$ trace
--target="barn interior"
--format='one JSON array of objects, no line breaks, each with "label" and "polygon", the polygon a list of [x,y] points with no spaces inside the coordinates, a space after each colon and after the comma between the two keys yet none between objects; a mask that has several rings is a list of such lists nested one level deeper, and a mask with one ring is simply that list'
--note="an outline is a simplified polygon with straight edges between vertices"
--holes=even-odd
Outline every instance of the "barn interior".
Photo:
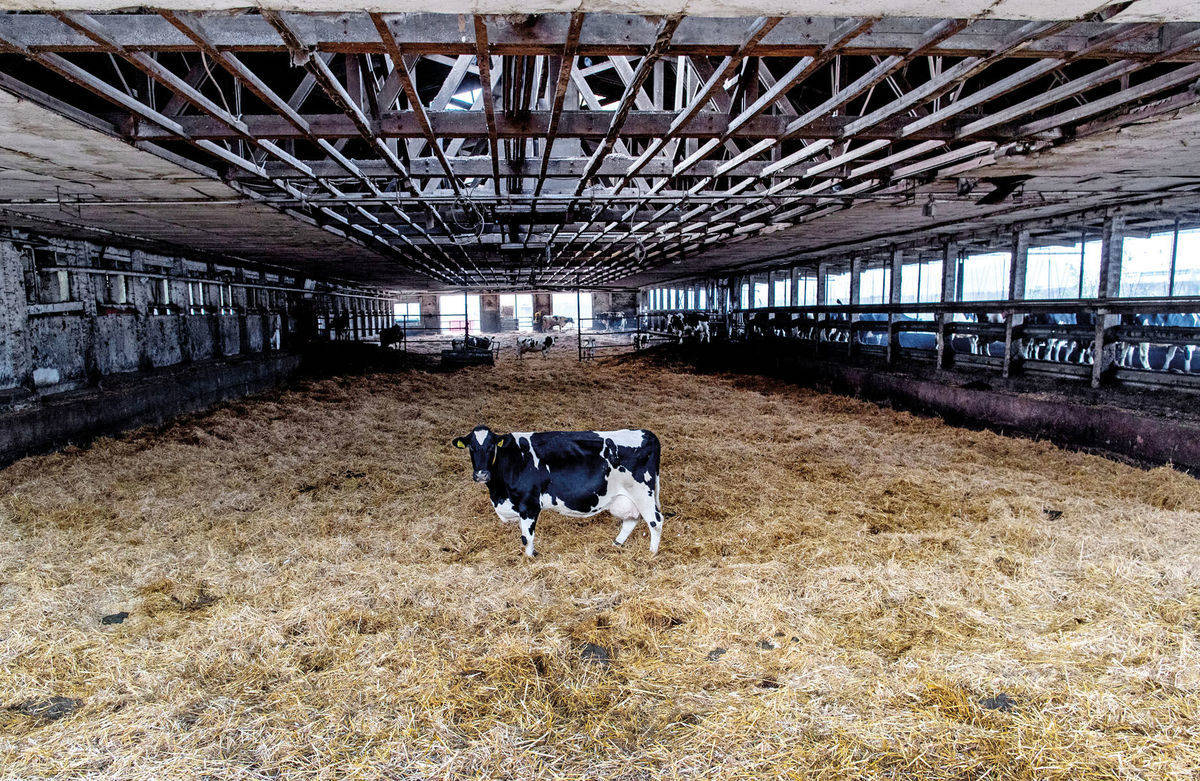
[{"label": "barn interior", "polygon": [[[0,714],[0,767],[14,778],[651,777],[1191,778],[1200,772],[1200,413],[1200,7],[1184,0],[872,0],[849,8],[812,0],[748,3],[743,0],[387,3],[178,0],[134,8],[111,0],[0,0]],[[616,519],[542,513],[532,559],[451,442],[484,422],[497,432],[653,430],[662,442],[662,548],[651,556],[646,526],[615,547]]]}]

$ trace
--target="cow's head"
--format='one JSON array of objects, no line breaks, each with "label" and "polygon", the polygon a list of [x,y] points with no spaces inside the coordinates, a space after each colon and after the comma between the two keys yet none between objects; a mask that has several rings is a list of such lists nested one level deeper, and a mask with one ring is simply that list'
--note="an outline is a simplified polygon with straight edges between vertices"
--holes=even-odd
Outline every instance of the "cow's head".
[{"label": "cow's head", "polygon": [[498,449],[505,446],[511,446],[512,440],[511,435],[504,435],[493,432],[485,426],[479,426],[466,436],[456,438],[451,442],[455,447],[468,450],[471,457],[473,469],[473,477],[476,482],[485,482],[490,479],[492,466],[496,461]]}]

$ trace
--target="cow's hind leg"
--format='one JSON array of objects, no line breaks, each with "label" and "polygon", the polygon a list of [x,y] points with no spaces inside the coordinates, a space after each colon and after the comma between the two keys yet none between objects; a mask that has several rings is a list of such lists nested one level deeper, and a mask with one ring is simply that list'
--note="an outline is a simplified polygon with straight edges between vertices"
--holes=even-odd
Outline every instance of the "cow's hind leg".
[{"label": "cow's hind leg", "polygon": [[637,517],[622,519],[622,523],[620,531],[614,540],[614,545],[622,547],[635,528],[637,523]]},{"label": "cow's hind leg", "polygon": [[610,513],[622,521],[622,526],[614,541],[614,545],[622,547],[635,528],[638,519],[641,513],[641,508],[629,497],[622,494],[614,497],[608,508]]},{"label": "cow's hind leg", "polygon": [[636,500],[638,512],[647,525],[650,536],[650,554],[656,554],[659,547],[663,517],[658,507],[657,498],[654,492],[647,488],[644,495]]},{"label": "cow's hind leg", "polygon": [[535,517],[530,518],[520,517],[521,540],[524,547],[524,555],[528,557],[534,557],[536,554],[534,548],[534,537],[537,518]]}]

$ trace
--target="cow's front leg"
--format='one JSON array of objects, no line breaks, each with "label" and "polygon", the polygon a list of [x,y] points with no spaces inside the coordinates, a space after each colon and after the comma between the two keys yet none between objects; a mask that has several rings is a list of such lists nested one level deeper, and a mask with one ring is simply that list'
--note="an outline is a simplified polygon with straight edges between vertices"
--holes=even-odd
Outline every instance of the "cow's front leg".
[{"label": "cow's front leg", "polygon": [[521,540],[524,547],[524,555],[531,558],[536,555],[534,548],[534,537],[537,518],[535,516],[530,518],[524,517],[520,517]]}]

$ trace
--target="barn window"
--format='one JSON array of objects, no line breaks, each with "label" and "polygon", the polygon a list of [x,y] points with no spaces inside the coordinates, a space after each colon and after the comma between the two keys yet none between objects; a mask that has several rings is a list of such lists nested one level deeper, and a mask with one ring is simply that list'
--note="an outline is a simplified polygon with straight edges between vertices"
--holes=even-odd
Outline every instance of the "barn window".
[{"label": "barn window", "polygon": [[788,306],[791,302],[790,298],[791,294],[791,282],[790,275],[778,278],[773,281],[774,289],[774,302],[776,306]]},{"label": "barn window", "polygon": [[959,259],[959,268],[958,283],[960,287],[958,301],[979,301],[1002,300],[1008,298],[1008,285],[1010,258],[1010,252],[993,252],[966,256]]},{"label": "barn window", "polygon": [[1028,251],[1025,294],[1026,299],[1063,299],[1095,296],[1098,288],[1101,242],[1096,240],[1065,245],[1032,248]]},{"label": "barn window", "polygon": [[170,298],[169,281],[164,277],[162,278],[151,278],[147,279],[150,289],[151,314],[158,315],[165,315],[170,313],[171,303]]},{"label": "barn window", "polygon": [[1144,237],[1128,236],[1124,239],[1121,275],[1120,295],[1133,297],[1193,295],[1200,293],[1200,228],[1180,229],[1177,224],[1171,231],[1156,232]]},{"label": "barn window", "polygon": [[32,251],[32,273],[28,277],[27,299],[29,303],[45,304],[66,302],[70,300],[70,271],[60,267],[61,261],[59,254],[53,250],[38,248]]},{"label": "barn window", "polygon": [[204,295],[203,283],[199,281],[190,281],[187,283],[188,293],[188,310],[189,314],[204,314],[206,310]]},{"label": "barn window", "polygon": [[815,274],[811,272],[804,272],[799,275],[797,282],[798,286],[798,297],[799,305],[804,306],[810,306],[817,305],[817,278]]},{"label": "barn window", "polygon": [[129,297],[128,278],[125,274],[111,273],[101,276],[97,288],[97,300],[101,303],[115,305],[122,305],[127,303]]},{"label": "barn window", "polygon": [[469,327],[470,331],[477,332],[480,328],[480,296],[476,294],[469,295],[461,294],[439,295],[439,306],[440,326],[442,332],[460,332]]},{"label": "barn window", "polygon": [[941,298],[942,261],[939,259],[907,263],[902,266],[901,273],[901,303],[917,303],[938,302]]},{"label": "barn window", "polygon": [[768,294],[769,289],[766,281],[755,281],[754,285],[752,306],[755,308],[762,308],[768,306]]},{"label": "barn window", "polygon": [[886,303],[890,284],[891,272],[889,268],[883,267],[865,269],[860,273],[859,290],[859,304],[879,304]]},{"label": "barn window", "polygon": [[824,304],[829,305],[845,304],[849,303],[850,271],[830,272],[826,275],[825,299]]},{"label": "barn window", "polygon": [[1171,294],[1177,296],[1200,295],[1200,228],[1179,231],[1174,270],[1173,283]]},{"label": "barn window", "polygon": [[394,322],[407,325],[420,325],[420,302],[406,302],[394,304]]}]

